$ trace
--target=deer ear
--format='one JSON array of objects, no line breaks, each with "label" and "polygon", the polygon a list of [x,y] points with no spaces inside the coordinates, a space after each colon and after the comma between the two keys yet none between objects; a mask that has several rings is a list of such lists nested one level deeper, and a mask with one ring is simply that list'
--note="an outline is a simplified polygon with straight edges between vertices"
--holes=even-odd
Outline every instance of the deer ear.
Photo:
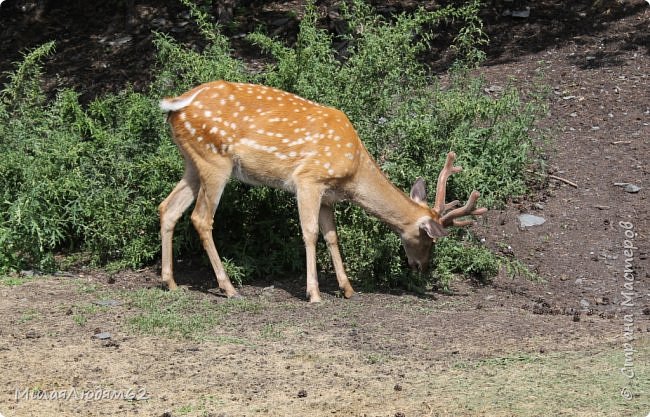
[{"label": "deer ear", "polygon": [[418,177],[411,189],[410,194],[410,198],[418,203],[422,202],[426,202],[426,185],[424,180],[422,177]]},{"label": "deer ear", "polygon": [[439,237],[443,237],[448,235],[448,231],[441,225],[431,219],[429,219],[420,224],[420,229],[427,233],[427,234],[431,239],[435,239]]}]

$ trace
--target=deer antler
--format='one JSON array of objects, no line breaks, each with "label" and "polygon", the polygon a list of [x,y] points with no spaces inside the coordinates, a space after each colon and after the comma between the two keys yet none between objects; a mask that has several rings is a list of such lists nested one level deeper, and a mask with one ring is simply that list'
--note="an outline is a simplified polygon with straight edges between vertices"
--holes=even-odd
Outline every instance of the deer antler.
[{"label": "deer antler", "polygon": [[456,157],[455,152],[448,152],[445,164],[438,177],[437,188],[435,203],[433,208],[441,215],[439,222],[444,227],[448,227],[452,225],[461,227],[472,224],[473,220],[458,220],[459,217],[471,215],[480,215],[486,213],[488,208],[480,208],[476,209],[476,202],[481,194],[476,190],[472,192],[466,204],[459,208],[453,209],[461,203],[457,200],[445,204],[447,180],[451,175],[462,171],[462,167],[452,165]]}]

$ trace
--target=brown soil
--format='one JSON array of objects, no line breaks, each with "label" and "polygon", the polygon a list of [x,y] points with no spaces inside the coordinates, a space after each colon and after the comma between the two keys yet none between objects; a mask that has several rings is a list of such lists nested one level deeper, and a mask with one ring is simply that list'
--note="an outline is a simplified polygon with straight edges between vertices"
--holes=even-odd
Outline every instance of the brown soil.
[{"label": "brown soil", "polygon": [[[206,412],[186,415],[387,415],[434,415],[426,398],[441,391],[417,390],[426,374],[447,369],[458,360],[498,357],[517,352],[544,353],[589,350],[621,343],[624,315],[633,315],[636,337],[645,338],[650,330],[650,295],[648,250],[648,157],[650,153],[650,41],[649,36],[650,6],[640,1],[535,2],[527,19],[500,16],[507,3],[493,2],[493,9],[484,12],[491,41],[487,62],[480,70],[493,94],[510,82],[526,92],[538,79],[551,88],[548,116],[537,127],[547,132],[547,172],[577,185],[550,178],[546,187],[528,198],[513,201],[506,210],[489,212],[473,230],[495,250],[510,254],[535,270],[545,281],[537,283],[500,276],[491,284],[480,288],[459,280],[450,294],[365,293],[351,302],[338,298],[331,282],[324,283],[324,302],[316,307],[303,301],[304,279],[270,281],[242,287],[242,295],[263,305],[262,312],[234,311],[201,342],[131,334],[122,323],[132,313],[128,304],[100,310],[81,327],[70,318],[72,307],[94,302],[99,292],[157,286],[157,271],[122,272],[112,277],[98,271],[36,280],[14,287],[0,287],[0,387],[0,412],[8,416],[92,415],[181,415],[177,407],[202,397]],[[84,92],[85,99],[131,84],[140,89],[148,83],[153,60],[150,29],[167,31],[189,43],[200,43],[181,7],[172,1],[138,2],[130,29],[124,10],[81,2],[65,8],[55,1],[39,15],[42,4],[16,1],[1,5],[0,71],[7,71],[20,52],[50,39],[58,40],[57,53],[46,64],[46,86],[70,86]],[[146,387],[150,401],[15,401],[16,387],[48,389],[97,386],[119,388]],[[290,38],[295,31],[295,20],[280,19],[289,10],[299,10],[297,2],[247,2],[248,8],[229,29],[233,37],[263,21],[278,34]],[[180,269],[177,281],[189,283],[196,299],[219,303],[229,302],[213,293],[214,281],[210,270]],[[546,224],[522,230],[516,218],[522,211],[545,217]],[[413,7],[411,2],[392,1],[385,10]],[[112,332],[109,342],[92,339],[97,330]],[[634,283],[624,280],[626,258],[634,271]],[[642,189],[632,194],[614,183],[633,183]],[[626,239],[635,246],[630,257],[622,248]],[[281,337],[264,332],[272,324]],[[634,228],[631,239],[620,221]],[[441,61],[431,61],[431,67],[442,71]],[[239,48],[237,52],[250,58],[250,52]]]}]

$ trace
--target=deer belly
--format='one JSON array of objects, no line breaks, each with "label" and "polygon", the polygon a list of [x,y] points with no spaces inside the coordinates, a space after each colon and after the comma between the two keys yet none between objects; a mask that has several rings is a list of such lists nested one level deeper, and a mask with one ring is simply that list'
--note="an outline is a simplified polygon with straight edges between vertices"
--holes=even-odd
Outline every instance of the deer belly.
[{"label": "deer belly", "polygon": [[244,183],[255,186],[263,185],[281,189],[295,193],[295,185],[290,175],[288,175],[280,170],[264,157],[258,158],[253,162],[243,161],[239,158],[235,157],[233,166],[232,176]]}]

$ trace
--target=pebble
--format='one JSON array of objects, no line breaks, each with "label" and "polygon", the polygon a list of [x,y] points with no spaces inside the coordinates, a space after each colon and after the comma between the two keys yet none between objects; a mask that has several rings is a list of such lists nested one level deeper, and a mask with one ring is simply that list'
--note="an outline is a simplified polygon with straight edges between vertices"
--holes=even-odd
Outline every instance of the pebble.
[{"label": "pebble", "polygon": [[522,214],[518,216],[518,218],[520,223],[520,227],[524,228],[529,227],[541,225],[545,223],[546,221],[547,220],[542,217],[529,214]]}]

